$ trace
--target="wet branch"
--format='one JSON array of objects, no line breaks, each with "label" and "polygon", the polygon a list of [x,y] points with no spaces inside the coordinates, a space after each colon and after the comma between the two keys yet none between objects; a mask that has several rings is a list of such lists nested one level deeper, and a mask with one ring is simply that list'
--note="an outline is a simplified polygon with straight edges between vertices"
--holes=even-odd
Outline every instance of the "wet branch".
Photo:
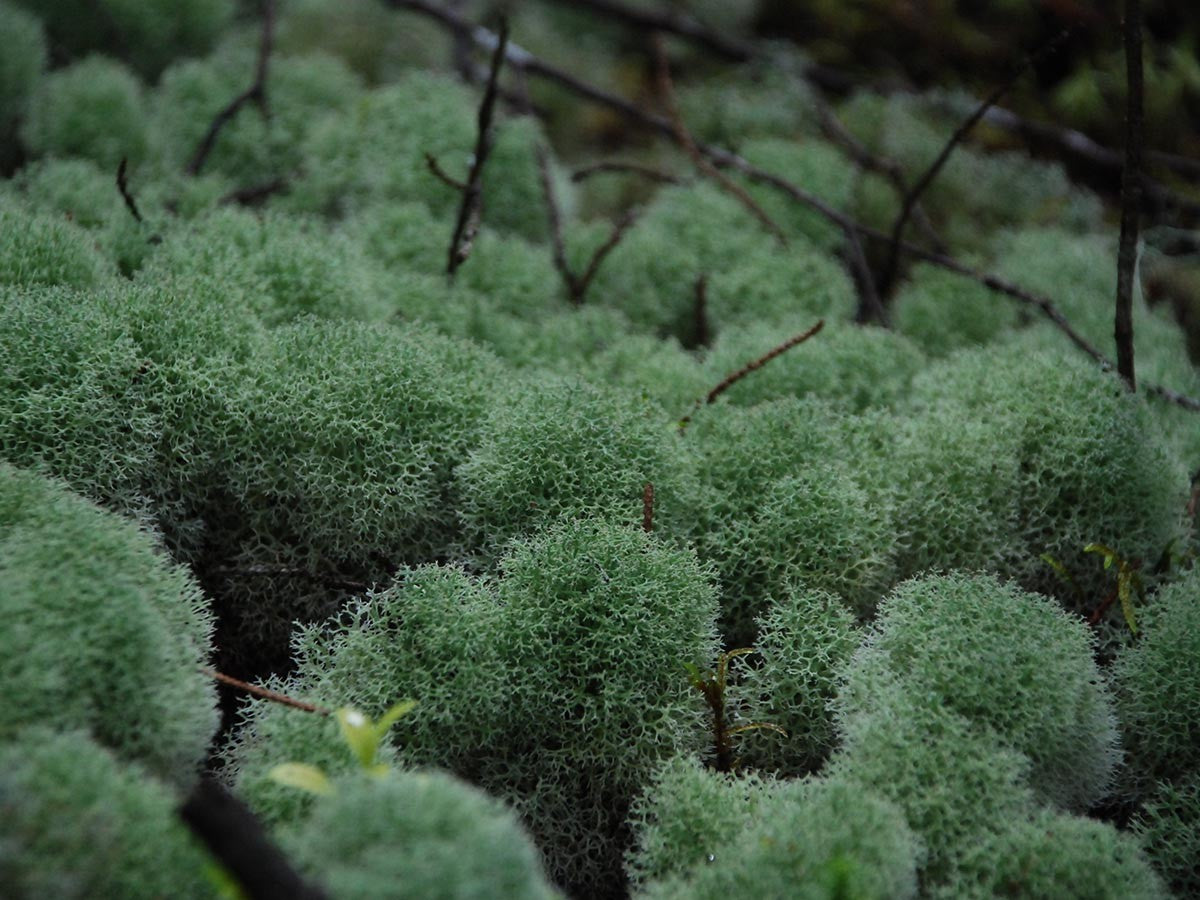
[{"label": "wet branch", "polygon": [[477,136],[470,170],[462,192],[462,199],[448,255],[447,272],[452,277],[456,270],[469,256],[480,226],[482,211],[482,173],[493,146],[493,120],[500,68],[505,60],[508,41],[507,23],[502,19],[492,58],[487,84],[477,117]]},{"label": "wet branch", "polygon": [[237,96],[215,116],[196,149],[185,171],[191,175],[198,175],[212,150],[221,131],[247,103],[255,102],[264,118],[269,116],[267,89],[270,56],[272,49],[274,25],[274,0],[262,0],[262,23],[260,45],[254,81],[247,89]]},{"label": "wet branch", "polygon": [[1135,388],[1132,306],[1139,231],[1140,180],[1143,133],[1143,100],[1144,86],[1141,38],[1141,0],[1125,0],[1124,40],[1126,61],[1127,98],[1125,154],[1121,185],[1121,221],[1118,256],[1118,270],[1114,332],[1117,350],[1117,371],[1132,392]]}]

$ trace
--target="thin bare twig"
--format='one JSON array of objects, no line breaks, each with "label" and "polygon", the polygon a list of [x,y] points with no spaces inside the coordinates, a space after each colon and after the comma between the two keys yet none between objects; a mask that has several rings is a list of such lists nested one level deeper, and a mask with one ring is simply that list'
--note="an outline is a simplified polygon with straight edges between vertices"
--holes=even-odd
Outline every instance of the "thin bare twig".
[{"label": "thin bare twig", "polygon": [[563,5],[587,8],[606,17],[625,23],[639,29],[674,34],[729,60],[737,62],[746,61],[752,57],[753,51],[749,45],[733,39],[706,27],[694,19],[668,10],[656,13],[613,0],[555,0]]},{"label": "thin bare twig", "polygon": [[642,527],[644,532],[649,533],[653,532],[654,500],[654,488],[652,483],[648,482],[644,484],[643,495],[643,516]]},{"label": "thin bare twig", "polygon": [[446,185],[458,191],[466,193],[467,188],[467,184],[459,180],[448,174],[442,167],[440,163],[433,154],[427,152],[424,154],[427,167],[431,173]]},{"label": "thin bare twig", "polygon": [[610,160],[603,160],[576,169],[571,176],[572,182],[579,183],[596,174],[605,173],[623,173],[636,174],[653,181],[676,185],[684,183],[684,179],[672,174],[639,163]]},{"label": "thin bare twig", "polygon": [[[619,113],[631,121],[675,140],[672,123],[660,116],[647,112],[625,99],[595,87],[568,73],[543,61],[519,46],[509,44],[507,55],[509,64],[554,83],[586,99]],[[1075,331],[1050,300],[1023,289],[994,275],[978,272],[949,256],[902,241],[901,250],[919,259],[976,281],[994,292],[1002,293],[1041,310],[1074,344],[1108,369],[1115,365]],[[737,154],[719,147],[699,143],[699,148],[714,164],[734,169],[752,180],[769,185],[800,203],[815,210],[827,219],[872,241],[890,243],[890,236],[860,223],[784,178],[755,166]],[[477,45],[489,48],[496,47],[496,36],[486,29],[475,26],[429,0],[385,0],[394,8],[418,13],[434,19],[451,29],[467,29]],[[1144,393],[1155,395],[1183,408],[1200,412],[1200,401],[1159,385],[1143,385]]]},{"label": "thin bare twig", "polygon": [[122,157],[118,166],[116,177],[116,183],[119,191],[129,212],[138,223],[143,223],[144,219],[128,186],[127,179],[127,157]]},{"label": "thin bare twig", "polygon": [[787,246],[787,239],[783,230],[742,187],[718,170],[702,151],[686,127],[679,109],[671,76],[669,62],[661,34],[655,33],[653,37],[658,85],[662,101],[667,110],[676,142],[684,149],[699,172],[715,181],[720,187],[733,196],[773,235],[781,246]]},{"label": "thin bare twig", "polygon": [[321,706],[293,698],[279,692],[253,685],[207,667],[199,667],[200,673],[214,680],[267,700],[304,711],[321,715],[331,715],[331,710]]},{"label": "thin bare twig", "polygon": [[1133,285],[1137,259],[1137,246],[1139,233],[1140,183],[1143,131],[1143,68],[1141,38],[1141,0],[1126,0],[1123,32],[1126,61],[1127,91],[1125,154],[1121,190],[1121,222],[1118,255],[1118,270],[1114,332],[1117,350],[1117,370],[1131,392],[1136,389],[1134,358],[1132,313]]},{"label": "thin bare twig", "polygon": [[265,119],[270,115],[267,94],[267,84],[274,29],[274,0],[262,0],[262,23],[260,44],[254,80],[251,85],[217,113],[197,147],[185,171],[192,176],[199,174],[221,131],[236,115],[245,104],[254,102]]},{"label": "thin bare twig", "polygon": [[981,119],[989,108],[993,107],[1016,83],[1023,74],[1038,62],[1056,51],[1071,36],[1072,31],[1068,29],[1060,33],[1024,60],[1005,81],[998,85],[955,131],[932,163],[904,197],[901,210],[892,228],[892,239],[882,281],[886,293],[895,279],[900,253],[900,244],[904,229],[919,198],[940,172],[954,150]]},{"label": "thin bare twig", "polygon": [[709,344],[710,338],[707,310],[707,298],[708,278],[707,274],[701,274],[696,280],[693,287],[694,301],[694,323],[696,346],[705,347]]},{"label": "thin bare twig", "polygon": [[548,151],[540,144],[537,148],[537,161],[550,229],[554,265],[565,285],[570,302],[576,306],[582,305],[591,284],[607,256],[616,248],[630,227],[635,223],[638,214],[635,209],[627,210],[614,225],[608,239],[594,251],[583,273],[579,276],[573,272],[566,257],[566,252],[562,229],[561,214],[553,182]]},{"label": "thin bare twig", "polygon": [[680,421],[680,429],[684,430],[690,422],[695,411],[702,406],[712,404],[723,393],[740,380],[789,350],[803,343],[821,331],[824,325],[823,318],[805,332],[796,335],[727,376],[701,400],[697,400],[694,406],[693,413],[686,416]]},{"label": "thin bare twig", "polygon": [[456,270],[469,256],[480,225],[482,213],[482,173],[493,146],[493,119],[500,68],[505,60],[508,41],[507,20],[501,20],[498,39],[493,54],[487,84],[477,117],[477,136],[470,170],[463,191],[457,220],[448,255],[447,274],[453,276]]},{"label": "thin bare twig", "polygon": [[236,204],[247,206],[257,206],[273,195],[286,191],[288,184],[286,179],[278,177],[259,184],[244,187],[232,190],[221,197],[218,203],[223,205]]}]

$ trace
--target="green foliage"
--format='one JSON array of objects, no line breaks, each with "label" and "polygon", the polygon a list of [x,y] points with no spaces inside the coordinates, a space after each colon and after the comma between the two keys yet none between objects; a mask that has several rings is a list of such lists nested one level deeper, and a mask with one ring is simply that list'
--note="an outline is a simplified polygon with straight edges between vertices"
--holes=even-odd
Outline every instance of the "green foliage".
[{"label": "green foliage", "polygon": [[[784,174],[787,179],[835,209],[846,209],[850,205],[856,173],[854,164],[834,146],[821,140],[809,138],[800,142],[776,138],[766,138],[748,142],[743,149],[743,154],[748,161],[766,171]],[[790,236],[797,233],[827,252],[836,249],[844,240],[843,230],[813,209],[797,203],[774,188],[748,181],[747,190],[765,212]]]},{"label": "green foliage", "polygon": [[922,869],[924,883],[934,885],[944,880],[951,871],[954,857],[966,843],[977,839],[995,825],[1027,813],[1034,807],[1034,797],[1025,782],[1030,763],[1023,755],[1002,745],[996,736],[933,700],[928,700],[899,682],[878,686],[873,708],[857,706],[838,710],[843,744],[833,757],[828,772],[831,776],[861,783],[898,806],[927,853]]},{"label": "green foliage", "polygon": [[47,44],[41,23],[36,17],[13,3],[6,0],[0,6],[0,39],[5,49],[0,62],[0,134],[7,135],[15,122],[26,114],[37,82],[47,65]]},{"label": "green foliage", "polygon": [[1120,652],[1111,671],[1118,717],[1121,724],[1131,778],[1135,784],[1173,778],[1200,770],[1200,674],[1193,663],[1200,649],[1200,570],[1195,569],[1163,588],[1138,612],[1142,631],[1138,641]]},{"label": "green foliage", "polygon": [[68,900],[103,897],[149,900],[162,897],[209,898],[216,896],[204,874],[209,858],[193,840],[176,814],[177,798],[137,766],[120,761],[80,732],[59,733],[41,727],[26,729],[0,742],[0,882],[7,896],[15,898],[53,897]]},{"label": "green foliage", "polygon": [[724,636],[733,647],[755,643],[755,618],[765,612],[770,601],[799,586],[832,592],[859,612],[869,612],[887,583],[894,546],[889,499],[869,494],[847,462],[863,457],[864,423],[815,400],[792,398],[744,408],[721,404],[699,410],[684,439],[696,446],[699,483],[690,532],[701,558],[714,564],[721,584]]},{"label": "green foliage", "polygon": [[607,259],[596,276],[588,300],[618,307],[638,329],[677,337],[687,344],[695,338],[695,282],[702,274],[725,270],[772,240],[753,217],[737,200],[710,183],[663,189]]},{"label": "green foliage", "polygon": [[637,844],[626,856],[626,870],[634,886],[639,887],[682,873],[719,856],[724,864],[728,847],[754,818],[772,784],[754,775],[744,776],[717,772],[702,765],[697,758],[678,756],[665,761],[656,771],[645,789],[632,804],[629,819]]},{"label": "green foliage", "polygon": [[1177,782],[1159,782],[1154,788],[1134,822],[1133,829],[1154,866],[1177,897],[1195,896],[1200,890],[1200,874],[1194,862],[1200,857],[1200,772],[1193,772]]},{"label": "green foliage", "polygon": [[760,621],[756,647],[760,664],[747,666],[741,680],[733,690],[741,720],[770,723],[782,728],[786,735],[768,729],[746,732],[737,746],[743,765],[783,776],[804,775],[819,768],[835,747],[836,737],[832,714],[827,707],[838,691],[840,671],[859,644],[860,636],[852,615],[841,600],[824,592],[796,589],[777,597]]},{"label": "green foliage", "polygon": [[299,827],[283,832],[283,844],[292,857],[336,898],[482,898],[486,897],[547,898],[557,896],[545,879],[537,851],[511,811],[492,798],[443,772],[393,772],[378,778],[349,777],[336,782],[336,791],[316,803],[310,817]]},{"label": "green foliage", "polygon": [[670,419],[657,405],[581,380],[544,376],[515,383],[512,391],[496,399],[482,425],[479,441],[457,472],[461,518],[471,541],[487,555],[497,555],[509,541],[544,523],[571,516],[612,518],[627,523],[640,522],[643,485],[652,482],[659,505],[656,521],[666,525],[677,512],[687,473]]},{"label": "green foliage", "polygon": [[[750,405],[782,397],[812,395],[857,413],[870,407],[892,405],[905,395],[912,379],[925,365],[924,355],[904,336],[879,328],[827,321],[822,331],[810,340],[779,356],[737,382],[722,395],[737,405]],[[809,329],[816,320],[802,314],[771,322],[752,323],[723,330],[704,362],[713,384],[767,353],[788,338]]]},{"label": "green foliage", "polygon": [[0,636],[0,684],[7,700],[0,716],[0,735],[9,740],[21,727],[32,724],[88,729],[100,742],[174,780],[191,778],[217,725],[213,687],[197,670],[210,653],[210,618],[204,598],[189,574],[164,560],[150,536],[36,474],[3,464],[0,468],[0,577],[3,617],[9,624]]},{"label": "green foliage", "polygon": [[[913,382],[913,410],[917,415],[917,430],[907,437],[897,506],[911,521],[904,530],[915,535],[935,534],[935,543],[918,549],[917,560],[931,566],[982,568],[1001,558],[1008,560],[995,570],[1033,590],[1063,595],[1064,583],[1040,557],[1046,552],[1061,562],[1088,596],[1104,595],[1107,575],[1083,549],[1092,542],[1106,544],[1131,560],[1156,561],[1170,541],[1181,533],[1187,481],[1183,468],[1158,430],[1143,398],[1127,392],[1117,378],[1076,357],[1052,356],[1015,340],[1001,345],[960,352],[920,373]],[[933,505],[922,498],[923,476],[910,481],[908,473],[944,469],[955,490],[981,473],[984,480],[961,497],[940,491]],[[944,523],[962,518],[972,538],[962,546]],[[996,545],[987,547],[987,535],[995,535]],[[963,552],[968,547],[978,548],[979,556]]]},{"label": "green foliage", "polygon": [[317,221],[271,213],[263,217],[235,208],[221,208],[169,233],[152,252],[138,278],[148,282],[197,279],[236,297],[237,302],[270,326],[308,315],[332,319],[383,320],[391,311],[387,297],[389,281],[378,268],[373,267],[357,243]]},{"label": "green foliage", "polygon": [[30,286],[47,285],[65,285],[81,287],[97,287],[116,269],[96,250],[86,231],[62,217],[43,213],[31,213],[19,202],[9,197],[0,197],[0,228],[6,236],[0,247],[0,285]]},{"label": "green foliage", "polygon": [[641,897],[716,900],[735,896],[824,900],[828,898],[914,898],[917,894],[916,870],[921,848],[897,807],[870,790],[851,782],[824,779],[768,785],[752,816],[746,815],[742,830],[707,860],[691,867],[684,875],[649,885]]},{"label": "green foliage", "polygon": [[853,315],[856,302],[854,287],[845,270],[824,252],[809,244],[806,239],[797,236],[785,251],[765,242],[726,267],[712,272],[708,280],[706,314],[710,327],[720,334],[729,326],[774,326],[777,330],[794,326],[799,322],[823,318],[829,321],[849,320]]},{"label": "green foliage", "polygon": [[126,58],[145,75],[154,75],[176,56],[202,52],[210,47],[224,28],[231,22],[235,9],[235,0],[18,0],[41,16],[52,39],[73,54],[100,51],[118,54]]},{"label": "green foliage", "polygon": [[[289,177],[302,161],[301,145],[312,124],[330,110],[350,107],[362,94],[361,83],[340,61],[323,53],[304,57],[281,57],[272,59],[267,85],[270,117],[265,119],[255,104],[246,104],[221,132],[205,164],[205,170],[223,173],[242,185],[261,184],[278,177]],[[216,115],[247,87],[254,74],[257,48],[248,47],[222,51],[200,60],[179,60],[164,72],[153,97],[153,137],[158,166],[168,170],[181,170],[188,164]]]},{"label": "green foliage", "polygon": [[571,891],[591,894],[612,889],[629,836],[624,824],[629,806],[664,758],[702,750],[708,731],[703,700],[689,685],[682,663],[710,666],[717,652],[715,595],[695,557],[629,525],[566,520],[530,540],[518,542],[501,565],[500,600],[505,610],[493,641],[509,674],[504,746],[489,763],[483,785],[514,800],[546,853],[557,880]]},{"label": "green foliage", "polygon": [[[501,609],[491,587],[455,568],[427,566],[400,572],[393,587],[353,603],[337,621],[302,629],[293,642],[299,671],[285,690],[291,695],[313,696],[330,705],[353,704],[371,715],[383,711],[401,693],[418,699],[418,703],[391,735],[403,759],[417,765],[438,765],[465,775],[475,775],[483,758],[501,741],[500,725],[508,675],[493,642]],[[346,771],[345,749],[337,756],[337,731],[325,720],[270,703],[255,701],[247,709],[248,726],[229,758],[239,789],[271,821],[292,818],[299,803],[279,790],[268,778],[269,767],[290,759]]]},{"label": "green foliage", "polygon": [[961,348],[985,344],[1017,325],[1019,317],[1015,304],[1007,298],[995,294],[982,285],[945,270],[922,264],[915,268],[901,288],[894,301],[894,315],[896,328],[932,357],[943,357]]},{"label": "green foliage", "polygon": [[949,898],[993,898],[999,896],[1015,896],[1045,900],[1067,896],[1095,900],[1164,900],[1170,895],[1132,836],[1118,831],[1115,827],[1087,818],[1042,810],[1034,815],[998,824],[993,831],[964,844],[956,857],[954,875],[931,896]]},{"label": "green foliage", "polygon": [[839,705],[847,713],[876,711],[890,699],[893,679],[915,698],[938,705],[989,731],[1000,743],[1029,757],[1029,782],[1039,799],[1067,810],[1081,812],[1106,795],[1118,758],[1116,725],[1107,688],[1093,659],[1094,639],[1086,625],[1047,598],[1025,592],[987,576],[929,576],[902,584],[884,600],[867,642],[848,667]]},{"label": "green foliage", "polygon": [[82,156],[115,173],[122,157],[136,164],[146,156],[149,142],[149,129],[142,84],[134,74],[116,60],[99,56],[91,56],[46,75],[38,84],[21,131],[22,140],[32,156]]}]

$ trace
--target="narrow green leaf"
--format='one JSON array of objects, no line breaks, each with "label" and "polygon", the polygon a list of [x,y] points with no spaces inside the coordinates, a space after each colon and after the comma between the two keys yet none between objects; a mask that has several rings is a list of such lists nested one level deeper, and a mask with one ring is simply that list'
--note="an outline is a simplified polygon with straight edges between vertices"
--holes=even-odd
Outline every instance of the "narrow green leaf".
[{"label": "narrow green leaf", "polygon": [[342,707],[335,712],[344,739],[364,769],[373,765],[379,742],[373,722],[360,711],[352,707]]},{"label": "narrow green leaf", "polygon": [[271,780],[289,787],[300,789],[319,796],[325,796],[333,793],[333,786],[329,779],[324,772],[315,766],[299,763],[286,763],[273,767],[267,775]]}]

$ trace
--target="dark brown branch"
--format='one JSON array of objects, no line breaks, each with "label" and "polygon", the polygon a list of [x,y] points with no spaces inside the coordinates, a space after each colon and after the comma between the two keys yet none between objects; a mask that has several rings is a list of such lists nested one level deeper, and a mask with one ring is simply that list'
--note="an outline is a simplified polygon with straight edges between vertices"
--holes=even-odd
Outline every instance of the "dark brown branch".
[{"label": "dark brown branch", "polygon": [[614,250],[637,219],[636,210],[630,209],[615,223],[607,240],[594,251],[583,273],[577,276],[571,269],[567,259],[562,229],[561,214],[553,182],[548,152],[540,144],[537,148],[537,161],[550,229],[554,265],[565,285],[570,302],[576,306],[582,305],[591,284],[607,256]]},{"label": "dark brown branch", "polygon": [[480,225],[482,213],[482,173],[493,147],[493,119],[498,87],[499,72],[506,57],[508,38],[507,21],[501,20],[499,34],[493,54],[487,83],[477,118],[477,136],[470,170],[464,187],[457,220],[448,255],[447,272],[452,277],[456,270],[469,256]]},{"label": "dark brown branch", "polygon": [[751,59],[754,50],[748,45],[729,38],[704,26],[692,18],[669,11],[656,13],[613,0],[555,0],[563,5],[587,8],[604,16],[646,31],[670,33],[689,41],[731,61],[741,62]]},{"label": "dark brown branch", "polygon": [[460,192],[466,192],[467,188],[466,183],[454,178],[445,171],[438,160],[433,154],[427,152],[424,154],[427,167],[430,172],[442,182],[448,186]]},{"label": "dark brown branch", "polygon": [[904,229],[919,198],[940,172],[954,150],[983,117],[987,110],[995,105],[1016,83],[1022,75],[1039,61],[1056,51],[1071,36],[1071,30],[1059,34],[1023,61],[1004,82],[998,85],[955,131],[932,163],[904,197],[901,210],[892,228],[890,249],[882,280],[886,292],[894,281],[898,265],[901,241]]},{"label": "dark brown branch", "polygon": [[1114,330],[1117,352],[1117,371],[1131,391],[1136,389],[1134,361],[1132,307],[1139,232],[1140,182],[1143,130],[1143,70],[1141,36],[1141,0],[1125,0],[1124,38],[1127,83],[1125,155],[1121,187],[1121,223],[1118,256],[1118,271]]},{"label": "dark brown branch", "polygon": [[245,805],[209,775],[197,781],[180,809],[178,814],[187,827],[234,878],[247,896],[253,900],[327,900],[326,893],[302,879],[268,835],[262,824]]},{"label": "dark brown branch", "polygon": [[191,175],[198,175],[212,150],[221,131],[247,103],[254,102],[265,119],[269,116],[267,85],[274,27],[274,0],[262,0],[262,21],[260,45],[254,80],[251,85],[217,113],[196,149],[185,171]]},{"label": "dark brown branch", "polygon": [[686,152],[699,172],[715,181],[720,187],[733,196],[773,235],[781,246],[786,246],[787,238],[782,229],[743,188],[715,167],[698,145],[686,127],[679,109],[671,76],[668,58],[661,35],[655,33],[653,40],[659,93],[668,113],[675,140]]},{"label": "dark brown branch", "polygon": [[144,219],[129,189],[127,181],[127,157],[122,157],[118,166],[116,177],[116,183],[119,191],[129,212],[138,223],[143,223]]},{"label": "dark brown branch", "polygon": [[202,667],[198,670],[206,676],[222,683],[267,700],[304,711],[321,715],[331,715],[331,710],[305,701],[301,701],[281,693],[253,685],[207,667]]},{"label": "dark brown branch", "polygon": [[648,482],[644,484],[643,495],[643,516],[642,527],[644,532],[649,533],[653,532],[654,500],[654,488],[652,483]]},{"label": "dark brown branch", "polygon": [[575,183],[579,183],[596,174],[605,173],[625,173],[636,174],[653,181],[676,185],[684,183],[684,179],[669,173],[639,163],[607,160],[597,162],[578,168],[572,173],[571,180]]},{"label": "dark brown branch", "polygon": [[287,191],[288,183],[286,179],[279,177],[262,183],[235,189],[222,196],[218,202],[223,205],[235,204],[247,206],[256,206],[266,201],[270,196]]},{"label": "dark brown branch", "polygon": [[[694,409],[698,409],[702,406],[711,404],[734,384],[751,373],[762,367],[775,358],[810,339],[822,330],[824,323],[823,318],[805,332],[796,335],[727,376],[702,399],[696,401]],[[685,429],[692,419],[692,413],[682,419],[680,423],[681,430]]]},{"label": "dark brown branch", "polygon": [[707,311],[707,298],[708,278],[707,274],[701,274],[696,280],[693,287],[694,299],[694,324],[696,345],[700,347],[707,347],[710,340],[710,333]]},{"label": "dark brown branch", "polygon": [[[674,127],[667,119],[647,112],[626,100],[595,87],[556,67],[547,64],[519,46],[510,45],[507,52],[509,64],[539,76],[599,105],[617,112],[638,124],[675,140]],[[1034,294],[993,275],[978,272],[946,254],[939,253],[902,241],[901,250],[919,259],[976,281],[995,292],[1002,293],[1040,309],[1074,344],[1107,368],[1114,368],[1113,364],[1073,329],[1049,299]],[[755,166],[737,154],[719,147],[699,144],[699,148],[714,164],[734,169],[752,180],[769,185],[800,203],[815,210],[827,219],[872,241],[890,242],[890,236],[861,224],[785,179]],[[450,29],[468,29],[477,45],[494,48],[496,39],[491,32],[473,25],[429,0],[385,0],[394,8],[416,12],[439,21]],[[1200,401],[1161,386],[1143,384],[1143,390],[1189,410],[1200,411]],[[837,88],[832,79],[828,87]]]}]

